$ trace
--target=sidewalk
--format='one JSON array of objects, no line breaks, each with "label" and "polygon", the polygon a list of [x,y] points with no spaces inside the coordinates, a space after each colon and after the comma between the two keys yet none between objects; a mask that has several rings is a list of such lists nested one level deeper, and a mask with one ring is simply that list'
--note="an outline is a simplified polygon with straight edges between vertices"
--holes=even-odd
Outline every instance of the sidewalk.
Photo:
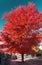
[{"label": "sidewalk", "polygon": [[12,61],[11,59],[10,65],[42,65],[42,60],[35,59],[32,59],[28,60],[24,61],[26,62],[22,62],[18,60],[16,61]]}]

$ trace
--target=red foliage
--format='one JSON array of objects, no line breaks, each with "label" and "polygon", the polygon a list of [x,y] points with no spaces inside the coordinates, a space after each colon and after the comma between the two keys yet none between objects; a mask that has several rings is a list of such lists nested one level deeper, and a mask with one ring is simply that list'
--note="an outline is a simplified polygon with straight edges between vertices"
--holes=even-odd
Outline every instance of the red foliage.
[{"label": "red foliage", "polygon": [[[36,9],[35,4],[30,3],[29,6],[26,6],[26,7],[25,6],[20,6],[14,10],[11,11],[11,12],[5,14],[2,19],[9,21],[4,25],[4,28],[2,32],[2,37],[5,40],[5,44],[9,45],[9,47],[8,48],[12,47],[11,48],[15,48],[15,51],[14,51],[14,49],[12,51],[14,51],[14,52],[16,51],[22,54],[26,54],[26,53],[35,53],[35,51],[32,49],[32,46],[37,46],[40,41],[39,38],[37,37],[38,32],[36,32],[36,30],[38,30],[40,27],[42,27],[42,26],[40,26],[40,24],[39,24],[40,22],[42,23],[42,13],[41,13]],[[34,32],[35,31],[35,32]]]}]

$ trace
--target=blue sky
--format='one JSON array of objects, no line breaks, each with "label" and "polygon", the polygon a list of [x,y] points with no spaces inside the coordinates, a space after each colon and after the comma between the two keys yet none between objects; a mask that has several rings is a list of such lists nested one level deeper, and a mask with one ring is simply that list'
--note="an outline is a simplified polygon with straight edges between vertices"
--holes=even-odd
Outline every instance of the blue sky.
[{"label": "blue sky", "polygon": [[6,21],[2,20],[1,19],[1,18],[5,12],[9,12],[10,10],[15,8],[19,6],[20,5],[25,5],[25,6],[29,3],[27,2],[32,2],[36,4],[36,7],[40,10],[38,11],[42,11],[42,0],[0,0],[0,30],[2,30],[2,27],[5,22],[6,24]]}]

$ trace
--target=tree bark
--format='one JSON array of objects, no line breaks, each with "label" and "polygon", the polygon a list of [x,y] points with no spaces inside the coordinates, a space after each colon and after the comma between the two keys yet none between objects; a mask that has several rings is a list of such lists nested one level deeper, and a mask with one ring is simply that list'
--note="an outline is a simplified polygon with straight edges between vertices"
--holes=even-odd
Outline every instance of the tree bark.
[{"label": "tree bark", "polygon": [[24,54],[22,54],[22,62],[24,62]]}]

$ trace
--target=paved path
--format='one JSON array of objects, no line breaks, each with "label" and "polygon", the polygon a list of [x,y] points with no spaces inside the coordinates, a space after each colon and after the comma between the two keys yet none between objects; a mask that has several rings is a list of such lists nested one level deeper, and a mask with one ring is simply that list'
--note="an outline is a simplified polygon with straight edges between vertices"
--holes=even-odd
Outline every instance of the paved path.
[{"label": "paved path", "polygon": [[26,62],[22,62],[20,58],[15,60],[11,59],[4,64],[2,62],[2,65],[42,65],[42,60],[41,59],[31,58],[32,59],[28,58],[24,58],[26,59],[24,61]]},{"label": "paved path", "polygon": [[11,59],[10,65],[42,65],[42,60],[36,59],[33,59],[29,60],[24,61],[26,62],[16,61],[12,61]]}]

